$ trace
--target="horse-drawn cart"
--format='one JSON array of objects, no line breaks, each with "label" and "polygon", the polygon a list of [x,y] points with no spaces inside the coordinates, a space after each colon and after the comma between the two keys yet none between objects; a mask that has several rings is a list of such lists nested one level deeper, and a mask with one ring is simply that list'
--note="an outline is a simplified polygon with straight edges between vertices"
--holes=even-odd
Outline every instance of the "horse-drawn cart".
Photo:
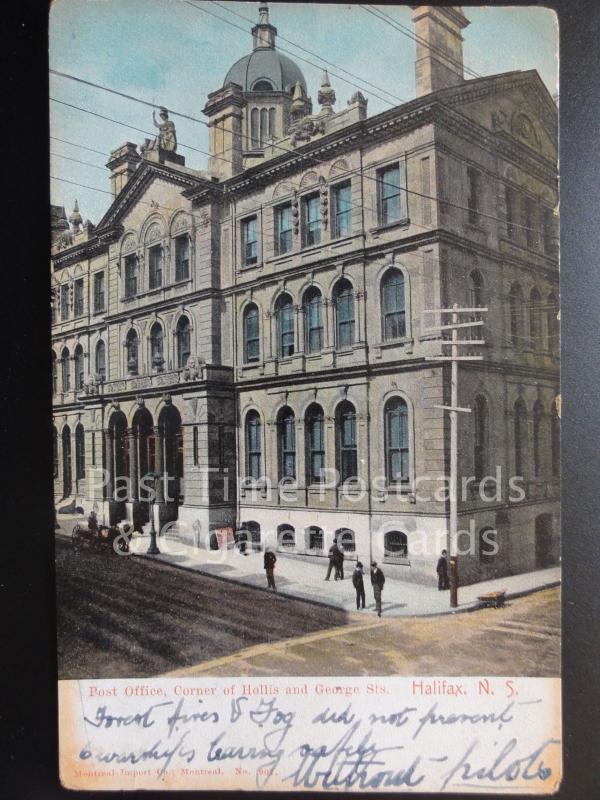
[{"label": "horse-drawn cart", "polygon": [[73,527],[72,534],[72,544],[74,548],[85,546],[97,547],[103,549],[107,547],[116,553],[123,554],[129,552],[129,544],[131,537],[131,532],[122,528],[117,525],[109,526],[103,525],[91,526],[78,523]]}]

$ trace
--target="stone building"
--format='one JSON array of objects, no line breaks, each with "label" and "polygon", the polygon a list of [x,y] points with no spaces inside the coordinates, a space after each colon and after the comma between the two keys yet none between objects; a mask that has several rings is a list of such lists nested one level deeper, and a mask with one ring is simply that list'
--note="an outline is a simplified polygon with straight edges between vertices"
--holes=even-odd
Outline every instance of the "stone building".
[{"label": "stone building", "polygon": [[[557,562],[559,551],[559,424],[555,402],[559,382],[557,203],[557,108],[535,69],[464,80],[461,35],[468,22],[460,7],[415,6],[417,97],[369,118],[366,98],[358,91],[340,108],[326,72],[314,105],[300,68],[277,50],[277,31],[262,5],[251,52],[230,69],[221,88],[209,94],[204,110],[210,130],[210,157],[206,172],[188,168],[166,128],[140,148],[128,142],[112,152],[108,165],[114,200],[98,224],[84,223],[76,206],[66,231],[64,210],[55,209],[52,252],[55,493],[58,505],[73,503],[113,521],[130,520],[138,527],[149,523],[148,473],[159,475],[154,508],[157,523],[175,522],[170,533],[215,547],[215,529],[231,527],[292,557],[323,557],[336,536],[350,558],[378,558],[400,577],[429,579],[448,530],[448,501],[443,480],[449,465],[448,420],[439,406],[450,401],[450,369],[432,308],[487,307],[476,335],[486,345],[461,350],[481,353],[484,359],[459,365],[459,405],[473,410],[459,416],[460,528],[473,533],[471,552],[461,558],[461,581],[530,570]],[[486,546],[488,532],[495,531],[498,553]],[[522,476],[518,494],[508,486],[511,476]],[[501,476],[497,487],[483,477]]]}]

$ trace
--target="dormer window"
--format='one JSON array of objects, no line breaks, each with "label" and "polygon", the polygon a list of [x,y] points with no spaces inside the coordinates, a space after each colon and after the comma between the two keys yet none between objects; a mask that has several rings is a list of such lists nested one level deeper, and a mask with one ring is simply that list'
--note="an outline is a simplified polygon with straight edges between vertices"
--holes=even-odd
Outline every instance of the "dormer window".
[{"label": "dormer window", "polygon": [[270,81],[269,81],[263,79],[256,82],[253,86],[252,90],[257,92],[262,91],[272,91],[273,87]]}]

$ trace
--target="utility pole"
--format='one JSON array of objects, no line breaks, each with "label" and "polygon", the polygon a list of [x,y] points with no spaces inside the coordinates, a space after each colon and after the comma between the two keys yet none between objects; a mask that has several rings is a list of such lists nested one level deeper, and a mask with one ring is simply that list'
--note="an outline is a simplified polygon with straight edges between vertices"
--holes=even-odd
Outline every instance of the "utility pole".
[{"label": "utility pole", "polygon": [[471,409],[458,407],[458,362],[463,361],[480,361],[484,357],[477,355],[459,355],[459,345],[480,346],[486,344],[483,339],[473,339],[459,340],[459,330],[469,330],[474,327],[483,326],[483,320],[459,322],[459,314],[481,314],[489,309],[481,307],[473,308],[460,308],[455,303],[451,309],[445,308],[427,310],[423,313],[444,315],[451,314],[451,322],[428,328],[425,332],[444,332],[451,331],[451,339],[441,341],[441,346],[451,346],[451,355],[429,356],[425,360],[434,361],[451,361],[451,397],[449,406],[434,406],[450,413],[450,509],[449,542],[450,578],[450,604],[452,608],[458,607],[458,587],[459,583],[457,543],[458,523],[458,412],[471,413]]}]

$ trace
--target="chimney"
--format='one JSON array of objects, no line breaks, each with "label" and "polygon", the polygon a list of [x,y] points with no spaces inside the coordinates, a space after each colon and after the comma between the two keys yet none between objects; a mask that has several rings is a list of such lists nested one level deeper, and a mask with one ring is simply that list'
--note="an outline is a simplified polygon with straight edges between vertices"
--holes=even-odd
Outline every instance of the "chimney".
[{"label": "chimney", "polygon": [[110,169],[111,173],[110,179],[113,197],[116,197],[125,186],[136,170],[141,158],[137,151],[137,145],[131,142],[127,142],[112,152],[111,151],[110,159],[106,166]]},{"label": "chimney", "polygon": [[413,10],[413,21],[417,38],[415,67],[416,75],[416,96],[419,97],[441,89],[461,84],[464,80],[463,63],[463,38],[460,32],[470,24],[459,6],[410,6]]}]

